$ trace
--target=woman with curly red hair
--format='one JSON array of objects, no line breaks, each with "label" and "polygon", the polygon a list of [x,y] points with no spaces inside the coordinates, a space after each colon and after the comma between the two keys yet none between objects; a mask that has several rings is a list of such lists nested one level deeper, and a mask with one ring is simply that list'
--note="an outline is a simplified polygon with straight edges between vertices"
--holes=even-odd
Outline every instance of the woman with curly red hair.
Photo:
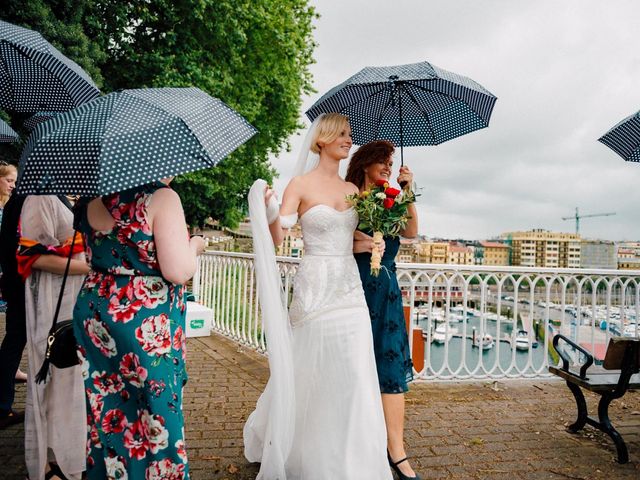
[{"label": "woman with curly red hair", "polygon": [[[404,425],[404,393],[408,391],[408,384],[413,378],[413,371],[403,311],[402,298],[396,275],[395,257],[400,245],[400,238],[384,237],[385,247],[381,262],[383,271],[377,276],[371,275],[371,252],[374,247],[371,232],[362,232],[357,230],[354,237],[354,253],[360,274],[371,320],[377,369],[387,432],[388,461],[401,480],[410,479],[419,479],[409,464],[405,451],[403,439]],[[351,158],[345,179],[358,187],[361,193],[381,179],[389,182],[392,173],[394,146],[390,142],[381,140],[362,145]],[[401,233],[402,237],[414,238],[418,232],[417,212],[414,204],[409,204],[408,211],[411,218],[405,228]],[[413,188],[413,175],[407,166],[402,166],[397,181],[407,189]]]}]

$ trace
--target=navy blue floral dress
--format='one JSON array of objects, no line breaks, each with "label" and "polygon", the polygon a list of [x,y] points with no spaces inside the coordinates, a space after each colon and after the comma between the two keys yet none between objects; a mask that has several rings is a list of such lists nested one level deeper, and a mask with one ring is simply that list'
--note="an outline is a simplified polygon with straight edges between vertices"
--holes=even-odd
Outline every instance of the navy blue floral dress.
[{"label": "navy blue floral dress", "polygon": [[79,229],[85,236],[85,243],[91,269],[78,296],[74,312],[74,332],[79,345],[79,355],[82,362],[86,396],[88,433],[87,446],[87,479],[101,479],[112,478],[181,480],[189,477],[184,441],[182,405],[182,391],[187,379],[185,367],[185,309],[182,286],[170,283],[161,276],[152,232],[146,218],[147,207],[155,190],[167,187],[159,182],[103,197],[103,203],[117,222],[111,231],[93,231],[86,220],[86,209],[81,214]]},{"label": "navy blue floral dress", "polygon": [[385,237],[385,251],[381,261],[382,267],[378,277],[370,276],[370,267],[371,253],[354,254],[358,266],[366,300],[369,310],[373,334],[376,363],[381,393],[395,394],[408,391],[407,383],[413,380],[413,372],[402,302],[402,298],[396,275],[396,267],[395,260],[400,244],[400,238]]}]

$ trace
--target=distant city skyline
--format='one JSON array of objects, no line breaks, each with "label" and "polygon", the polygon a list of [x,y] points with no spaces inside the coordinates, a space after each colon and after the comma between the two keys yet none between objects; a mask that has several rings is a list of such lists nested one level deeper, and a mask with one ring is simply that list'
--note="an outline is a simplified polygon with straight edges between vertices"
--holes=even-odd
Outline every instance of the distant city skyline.
[{"label": "distant city skyline", "polygon": [[[447,70],[473,78],[498,97],[489,127],[435,147],[405,148],[405,162],[414,170],[417,184],[421,189],[417,205],[420,218],[420,234],[433,238],[463,238],[471,240],[494,238],[506,232],[540,228],[557,232],[575,233],[575,220],[561,220],[574,215],[576,206],[582,215],[615,212],[615,216],[585,218],[580,225],[581,237],[615,240],[640,240],[639,194],[640,165],[625,161],[596,140],[619,120],[640,109],[640,54],[635,37],[640,28],[640,3],[632,0],[576,0],[552,1],[451,0],[447,2],[404,0],[389,2],[381,0],[312,1],[321,17],[315,22],[316,64],[311,67],[317,92],[303,99],[301,116],[326,91],[366,66],[411,63],[425,60]],[[294,135],[290,140],[292,150],[271,159],[281,177],[273,182],[280,196],[290,177],[303,135]]]}]

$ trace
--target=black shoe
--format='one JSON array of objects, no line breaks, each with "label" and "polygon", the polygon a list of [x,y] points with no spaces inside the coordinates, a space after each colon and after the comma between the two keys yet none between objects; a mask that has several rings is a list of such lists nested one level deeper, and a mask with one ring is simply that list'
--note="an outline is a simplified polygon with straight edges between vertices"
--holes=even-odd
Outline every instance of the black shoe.
[{"label": "black shoe", "polygon": [[24,412],[10,410],[7,415],[0,416],[0,429],[4,429],[12,425],[18,424],[24,422]]},{"label": "black shoe", "polygon": [[388,461],[391,468],[396,474],[400,480],[421,480],[421,476],[417,475],[413,477],[410,477],[401,472],[401,471],[398,467],[398,465],[408,460],[410,458],[406,457],[396,462],[393,461],[388,451],[387,453]]},{"label": "black shoe", "polygon": [[50,480],[54,478],[52,477],[56,477],[61,480],[69,480],[63,474],[60,468],[57,464],[53,462],[49,462],[50,471],[45,474],[45,480]]}]

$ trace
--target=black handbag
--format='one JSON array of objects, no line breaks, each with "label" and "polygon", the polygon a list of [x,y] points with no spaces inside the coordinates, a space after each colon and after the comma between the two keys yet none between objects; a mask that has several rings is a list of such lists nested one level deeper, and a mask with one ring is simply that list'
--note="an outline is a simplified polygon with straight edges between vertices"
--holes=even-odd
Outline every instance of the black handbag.
[{"label": "black handbag", "polygon": [[77,344],[73,330],[73,320],[66,320],[56,324],[55,330],[51,331],[47,340],[47,347],[46,356],[51,364],[58,368],[68,368],[79,364],[79,360],[77,354]]},{"label": "black handbag", "polygon": [[[36,376],[36,383],[41,383],[45,382],[49,372],[49,365],[51,364],[60,369],[76,366],[80,363],[77,354],[77,344],[73,330],[72,320],[68,320],[57,322],[58,316],[62,301],[76,238],[76,231],[74,230],[69,254],[53,319],[53,323],[48,335],[45,355],[45,359],[41,367]],[[67,205],[68,201],[64,202],[66,198],[62,201]]]}]

